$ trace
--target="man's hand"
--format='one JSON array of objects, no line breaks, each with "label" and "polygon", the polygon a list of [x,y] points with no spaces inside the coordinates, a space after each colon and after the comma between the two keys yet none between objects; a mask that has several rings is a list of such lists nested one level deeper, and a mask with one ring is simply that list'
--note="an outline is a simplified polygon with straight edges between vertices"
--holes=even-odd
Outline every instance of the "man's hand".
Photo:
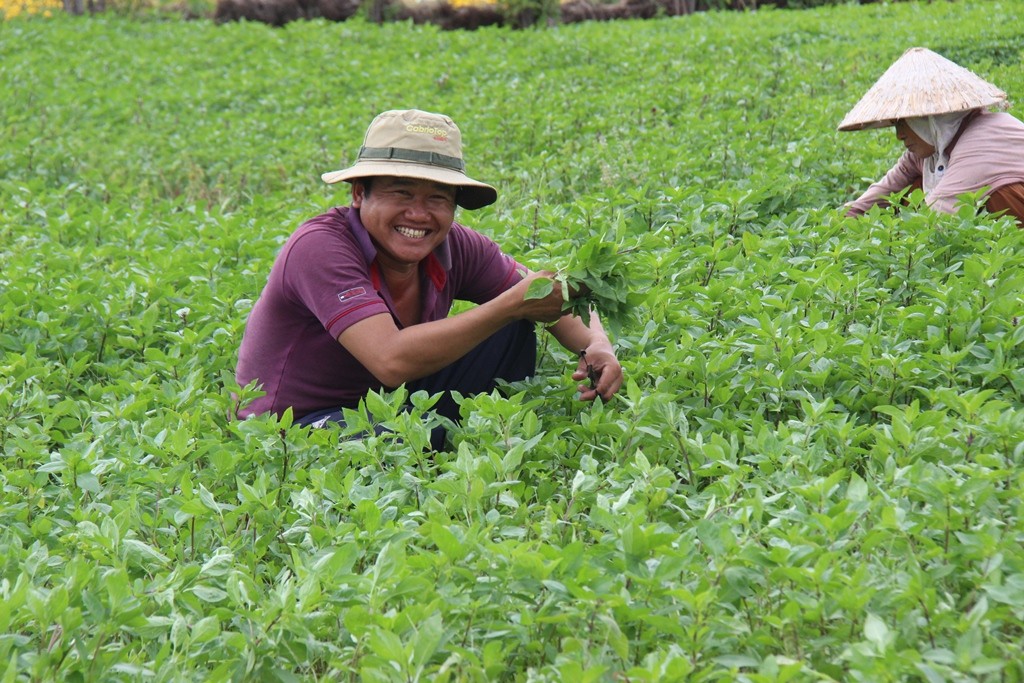
[{"label": "man's hand", "polygon": [[[517,317],[535,322],[550,323],[558,321],[564,314],[563,309],[565,298],[562,292],[562,285],[554,277],[554,273],[546,271],[528,273],[522,280],[509,290],[514,296],[518,298]],[[553,287],[551,292],[542,298],[536,299],[526,297],[530,284],[540,278],[553,279]]]},{"label": "man's hand", "polygon": [[616,393],[623,383],[623,371],[613,351],[609,346],[601,344],[595,344],[590,347],[579,352],[579,364],[572,377],[575,381],[588,380],[588,382],[579,385],[580,399],[586,401],[592,401],[599,396],[606,401]]}]

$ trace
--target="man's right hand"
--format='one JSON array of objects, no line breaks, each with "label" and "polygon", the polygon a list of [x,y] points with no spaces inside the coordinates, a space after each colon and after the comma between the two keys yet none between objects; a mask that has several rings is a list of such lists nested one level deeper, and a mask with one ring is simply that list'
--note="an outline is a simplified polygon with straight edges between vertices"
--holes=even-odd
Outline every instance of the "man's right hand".
[{"label": "man's right hand", "polygon": [[[536,322],[553,323],[560,319],[564,314],[565,299],[562,292],[562,286],[558,281],[554,280],[555,274],[549,271],[529,272],[524,279],[508,290],[507,295],[517,297],[518,304],[517,311],[518,317]],[[553,287],[551,292],[542,298],[526,298],[531,283],[541,278],[547,278],[553,280]]]}]

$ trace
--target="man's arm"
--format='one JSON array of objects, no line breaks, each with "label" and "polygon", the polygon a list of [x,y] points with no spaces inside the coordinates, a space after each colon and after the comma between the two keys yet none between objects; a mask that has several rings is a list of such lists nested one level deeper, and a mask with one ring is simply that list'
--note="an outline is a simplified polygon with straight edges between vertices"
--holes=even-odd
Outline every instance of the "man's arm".
[{"label": "man's arm", "polygon": [[559,321],[563,299],[558,283],[549,295],[541,299],[525,299],[530,281],[543,276],[551,277],[552,273],[530,273],[522,280],[492,300],[448,318],[399,329],[390,314],[369,317],[346,328],[338,337],[338,341],[385,386],[392,387],[427,376],[453,363],[506,325],[524,319],[546,323]]}]

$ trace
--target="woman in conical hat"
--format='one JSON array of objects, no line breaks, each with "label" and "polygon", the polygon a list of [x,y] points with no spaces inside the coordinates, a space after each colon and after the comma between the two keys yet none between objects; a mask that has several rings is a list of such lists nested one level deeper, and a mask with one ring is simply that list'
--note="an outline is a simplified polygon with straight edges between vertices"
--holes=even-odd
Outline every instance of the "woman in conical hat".
[{"label": "woman in conical hat", "polygon": [[966,69],[925,48],[916,47],[908,50],[883,75],[850,111],[840,125],[838,130],[847,131],[894,126],[897,137],[907,150],[883,178],[869,187],[858,199],[846,205],[846,215],[859,216],[875,205],[885,205],[890,194],[911,188],[922,188],[928,205],[939,211],[954,213],[960,195],[987,189],[985,209],[992,213],[1004,211],[1014,217],[1024,227],[1024,123],[1007,113],[992,113],[991,108],[1006,108],[1006,93]]}]

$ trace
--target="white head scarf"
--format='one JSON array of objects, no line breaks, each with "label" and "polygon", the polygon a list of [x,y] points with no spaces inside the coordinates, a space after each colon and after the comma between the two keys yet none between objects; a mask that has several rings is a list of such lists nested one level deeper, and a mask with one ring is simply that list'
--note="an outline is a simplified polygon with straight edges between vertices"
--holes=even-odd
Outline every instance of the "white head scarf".
[{"label": "white head scarf", "polygon": [[947,148],[959,129],[961,122],[972,111],[962,111],[951,113],[922,117],[912,117],[905,119],[910,128],[923,140],[935,149],[935,153],[924,161],[923,168],[922,188],[926,196],[939,183],[948,165],[949,155]]}]

